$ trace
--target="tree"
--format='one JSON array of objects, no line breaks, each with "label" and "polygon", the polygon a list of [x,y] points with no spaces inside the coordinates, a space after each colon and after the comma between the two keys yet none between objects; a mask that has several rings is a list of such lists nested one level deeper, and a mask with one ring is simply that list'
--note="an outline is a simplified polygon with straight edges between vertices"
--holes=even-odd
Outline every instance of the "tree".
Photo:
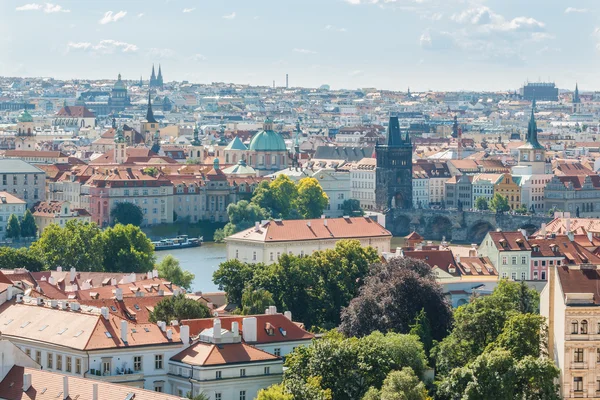
[{"label": "tree", "polygon": [[364,211],[362,209],[360,205],[360,201],[355,199],[346,199],[342,204],[342,211],[344,216],[362,216],[364,215]]},{"label": "tree", "polygon": [[242,296],[246,283],[252,279],[256,265],[243,263],[236,259],[232,259],[220,264],[218,269],[213,274],[213,282],[218,286],[219,290],[224,290],[227,295],[227,302],[233,304],[241,304]]},{"label": "tree", "polygon": [[384,382],[381,391],[381,400],[426,400],[430,399],[426,388],[424,384],[410,367],[406,367],[399,371],[393,371],[389,373]]},{"label": "tree", "polygon": [[299,213],[304,219],[319,218],[322,214],[329,201],[327,196],[321,187],[317,179],[310,177],[300,179],[298,186],[298,196],[295,203]]},{"label": "tree", "polygon": [[68,269],[73,267],[80,271],[93,271],[95,272],[104,270],[104,243],[100,229],[96,224],[72,220],[67,222],[64,227],[54,224],[52,224],[45,228],[39,239],[31,245],[30,250],[34,256],[43,261],[47,268],[51,269],[55,269],[60,266]]},{"label": "tree", "polygon": [[417,337],[410,335],[403,335],[392,333],[384,334],[377,332],[362,338],[345,338],[335,332],[329,332],[322,339],[313,341],[310,346],[296,348],[286,359],[287,369],[284,373],[283,386],[297,399],[303,399],[302,393],[306,383],[310,382],[310,378],[318,377],[320,390],[329,390],[333,399],[340,400],[361,399],[370,387],[381,387],[389,372],[407,367],[411,367],[417,375],[421,375],[426,365],[425,355],[422,346]]},{"label": "tree", "polygon": [[20,227],[20,233],[22,237],[36,237],[38,229],[31,211],[27,209],[21,222]]},{"label": "tree", "polygon": [[18,239],[19,238],[21,233],[20,228],[19,220],[15,214],[11,214],[9,217],[8,222],[6,228],[6,232],[5,236],[8,238]]},{"label": "tree", "polygon": [[151,242],[138,226],[130,225],[124,225],[118,224],[113,227],[107,228],[102,234],[102,239],[104,243],[104,269],[108,271],[128,273],[135,272],[147,272],[153,270],[155,258],[154,248]]},{"label": "tree", "polygon": [[138,205],[128,202],[120,202],[115,204],[115,205],[111,211],[110,215],[113,221],[113,225],[120,223],[126,225],[131,224],[136,226],[140,226],[143,221],[143,214],[142,210]]},{"label": "tree", "polygon": [[285,389],[281,383],[277,385],[273,385],[266,389],[262,389],[258,392],[256,400],[294,400],[293,396],[285,391]]},{"label": "tree", "polygon": [[47,269],[42,260],[39,258],[26,248],[15,249],[10,247],[0,247],[0,264],[2,268],[9,269],[24,268],[31,272],[37,272]]},{"label": "tree", "polygon": [[161,260],[157,266],[158,273],[160,278],[163,278],[187,290],[191,290],[192,283],[195,278],[195,275],[188,271],[182,269],[178,260],[170,254]]},{"label": "tree", "polygon": [[145,174],[150,176],[155,177],[159,174],[160,170],[155,167],[147,167],[142,170],[142,172]]},{"label": "tree", "polygon": [[478,210],[488,210],[488,203],[485,197],[478,197],[475,202],[475,208]]},{"label": "tree", "polygon": [[207,318],[211,316],[210,312],[207,306],[195,300],[186,297],[184,293],[179,295],[167,297],[159,302],[150,313],[149,318],[150,322],[164,321],[168,323],[173,320],[179,321],[189,319]]},{"label": "tree", "polygon": [[187,398],[193,400],[210,400],[210,396],[203,392],[200,393],[194,396],[193,396],[191,392],[188,392],[187,394]]},{"label": "tree", "polygon": [[433,338],[430,324],[426,313],[424,309],[420,309],[422,310],[417,314],[414,324],[410,326],[409,334],[416,335],[420,339],[424,346],[424,349],[427,355],[429,355],[433,344]]},{"label": "tree", "polygon": [[434,339],[441,340],[450,328],[452,313],[441,287],[435,280],[430,266],[422,261],[408,258],[394,258],[389,262],[372,265],[364,285],[360,289],[360,294],[350,302],[349,306],[342,311],[340,330],[348,336],[364,336],[374,331],[408,333],[418,314],[424,309]]},{"label": "tree", "polygon": [[522,204],[520,206],[515,209],[515,212],[522,214],[526,214],[528,211],[526,205]]},{"label": "tree", "polygon": [[266,290],[262,289],[254,290],[250,288],[246,288],[243,293],[242,297],[241,306],[241,314],[246,315],[263,314],[269,306],[275,305],[273,298],[271,293]]},{"label": "tree", "polygon": [[489,203],[489,209],[497,213],[500,213],[505,212],[510,210],[510,207],[507,198],[498,193],[496,193],[493,197]]},{"label": "tree", "polygon": [[288,176],[281,174],[268,185],[272,193],[273,203],[273,208],[270,214],[274,217],[284,218],[289,218],[290,212],[294,206],[294,203],[298,195],[298,189]]},{"label": "tree", "polygon": [[548,333],[545,318],[539,315],[528,313],[516,313],[509,317],[505,323],[502,331],[493,344],[488,347],[499,347],[508,350],[516,359],[521,359],[527,356],[538,357],[541,355],[547,356],[547,345]]}]

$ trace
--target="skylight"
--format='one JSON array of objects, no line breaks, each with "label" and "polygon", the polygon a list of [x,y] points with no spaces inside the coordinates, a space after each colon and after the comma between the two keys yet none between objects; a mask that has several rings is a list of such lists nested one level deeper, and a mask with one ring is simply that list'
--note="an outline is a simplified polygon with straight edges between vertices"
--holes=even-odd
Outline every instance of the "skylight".
[{"label": "skylight", "polygon": [[45,330],[48,326],[49,325],[45,325],[43,326],[38,330],[41,331]]},{"label": "skylight", "polygon": [[28,321],[24,323],[21,325],[21,328],[24,328],[30,324],[30,321]]},{"label": "skylight", "polygon": [[111,306],[111,310],[114,312],[116,312],[117,311],[115,306]]},{"label": "skylight", "polygon": [[10,319],[3,325],[9,325],[13,320],[14,319]]},{"label": "skylight", "polygon": [[68,328],[64,328],[57,333],[60,335],[61,335],[65,332],[66,332]]},{"label": "skylight", "polygon": [[150,332],[149,328],[145,327],[144,329],[146,332]]},{"label": "skylight", "polygon": [[112,337],[111,333],[110,333],[106,331],[105,334],[107,338],[112,338]]},{"label": "skylight", "polygon": [[81,330],[77,332],[74,336],[74,337],[78,337],[85,331]]}]

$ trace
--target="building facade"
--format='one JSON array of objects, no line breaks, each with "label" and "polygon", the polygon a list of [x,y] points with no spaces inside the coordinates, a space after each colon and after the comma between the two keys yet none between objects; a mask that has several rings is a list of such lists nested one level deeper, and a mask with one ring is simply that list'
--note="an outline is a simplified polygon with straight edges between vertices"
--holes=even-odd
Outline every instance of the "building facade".
[{"label": "building facade", "polygon": [[27,208],[31,208],[36,202],[45,200],[45,172],[39,168],[19,159],[0,159],[0,191],[6,192],[25,201],[27,205]]}]

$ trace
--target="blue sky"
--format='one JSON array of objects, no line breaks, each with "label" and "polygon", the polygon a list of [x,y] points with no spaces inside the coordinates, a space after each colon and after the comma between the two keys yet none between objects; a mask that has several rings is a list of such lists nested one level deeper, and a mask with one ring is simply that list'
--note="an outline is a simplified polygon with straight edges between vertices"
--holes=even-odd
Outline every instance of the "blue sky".
[{"label": "blue sky", "polygon": [[497,90],[518,88],[526,80],[553,80],[562,88],[572,88],[577,80],[582,90],[600,89],[599,61],[600,47],[600,2],[596,0],[124,0],[52,0],[48,3],[36,0],[0,0],[0,76],[50,76],[58,78],[113,78],[120,72],[127,79],[148,78],[152,63],[162,63],[165,80],[188,80],[201,83],[218,81],[270,85],[273,80],[283,86],[286,72],[290,74],[290,85],[315,87],[325,83],[337,88],[373,87],[404,90],[409,86],[414,90]]}]

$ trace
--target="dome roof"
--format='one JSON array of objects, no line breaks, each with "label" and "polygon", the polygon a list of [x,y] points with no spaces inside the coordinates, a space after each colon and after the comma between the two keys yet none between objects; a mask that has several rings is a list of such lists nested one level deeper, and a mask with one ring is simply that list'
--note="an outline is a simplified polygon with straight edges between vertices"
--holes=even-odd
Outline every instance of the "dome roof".
[{"label": "dome roof", "polygon": [[118,80],[116,81],[114,85],[114,89],[126,89],[125,83],[121,80],[121,74],[118,75]]},{"label": "dome roof", "polygon": [[271,120],[267,119],[264,124],[263,130],[255,134],[252,139],[249,146],[249,150],[254,151],[288,151],[284,141],[283,137],[278,133],[273,130],[272,125],[273,125]]},{"label": "dome roof", "polygon": [[243,159],[238,162],[238,164],[231,166],[223,170],[223,172],[227,175],[256,175],[256,170],[252,167],[247,165],[245,161]]},{"label": "dome roof", "polygon": [[18,122],[33,122],[33,118],[26,109],[19,115],[18,120]]}]

